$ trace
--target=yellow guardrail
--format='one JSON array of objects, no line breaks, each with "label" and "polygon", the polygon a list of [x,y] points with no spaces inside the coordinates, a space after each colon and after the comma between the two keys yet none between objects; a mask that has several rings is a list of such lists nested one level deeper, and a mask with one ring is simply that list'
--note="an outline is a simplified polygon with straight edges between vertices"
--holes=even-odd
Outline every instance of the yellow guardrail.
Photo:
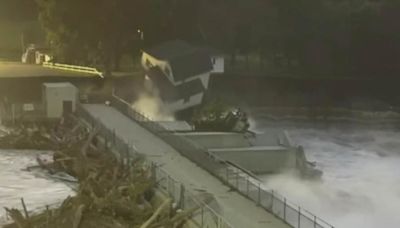
[{"label": "yellow guardrail", "polygon": [[89,67],[72,65],[55,63],[44,62],[42,65],[44,67],[55,69],[71,71],[76,72],[91,74],[97,75],[102,78],[104,78],[104,77],[103,73],[99,71],[95,68]]}]

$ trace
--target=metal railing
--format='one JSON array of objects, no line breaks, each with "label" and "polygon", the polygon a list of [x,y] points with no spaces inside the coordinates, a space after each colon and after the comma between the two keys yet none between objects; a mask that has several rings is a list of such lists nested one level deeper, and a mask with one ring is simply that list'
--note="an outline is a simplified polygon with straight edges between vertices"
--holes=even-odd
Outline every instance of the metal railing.
[{"label": "metal railing", "polygon": [[75,72],[84,73],[90,74],[97,75],[102,78],[104,78],[103,73],[99,71],[95,68],[90,67],[71,65],[55,63],[45,62],[41,65],[44,67],[55,69],[71,71]]},{"label": "metal railing", "polygon": [[186,210],[197,209],[191,216],[191,220],[199,227],[210,228],[233,228],[234,226],[230,225],[217,211],[210,206],[204,203],[197,199],[194,194],[186,190],[185,186],[176,180],[164,170],[157,166],[153,166],[155,175],[156,182],[159,189],[173,198],[180,209]]},{"label": "metal railing", "polygon": [[[176,180],[163,169],[154,163],[147,161],[144,162],[151,167],[154,180],[159,190],[163,192],[173,199],[180,209],[185,210],[190,210],[194,208],[198,209],[193,212],[190,217],[197,227],[204,228],[233,228],[234,226],[230,225],[223,217],[206,203],[199,200],[197,198],[194,194],[186,189],[183,184]],[[104,138],[104,147],[111,148],[116,158],[122,161],[125,159],[143,158],[143,156],[128,142],[118,136],[114,131],[109,129],[100,121],[96,119],[80,105],[78,105],[77,112],[81,118],[82,118],[94,128],[98,130],[100,135]]]},{"label": "metal railing", "polygon": [[163,140],[187,158],[198,165],[223,182],[234,189],[239,193],[256,203],[256,204],[294,228],[333,228],[333,226],[310,212],[290,202],[285,198],[272,190],[268,190],[263,187],[261,182],[248,174],[230,164],[224,160],[219,158],[215,155],[210,153],[206,149],[199,146],[186,138],[169,133],[169,131],[156,122],[148,118],[144,115],[133,109],[131,105],[113,94],[111,101],[111,105],[128,117],[133,120],[146,129]]}]

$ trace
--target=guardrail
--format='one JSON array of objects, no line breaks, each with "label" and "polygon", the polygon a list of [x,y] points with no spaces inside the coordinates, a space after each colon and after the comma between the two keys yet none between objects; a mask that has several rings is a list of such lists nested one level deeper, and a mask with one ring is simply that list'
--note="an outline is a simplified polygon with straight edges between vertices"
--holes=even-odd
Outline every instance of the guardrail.
[{"label": "guardrail", "polygon": [[103,73],[99,71],[95,68],[89,67],[80,66],[64,64],[54,63],[45,62],[41,65],[44,67],[55,69],[66,70],[75,72],[84,73],[90,74],[97,75],[102,78],[104,78],[104,77]]},{"label": "guardrail", "polygon": [[[194,208],[200,209],[192,212],[191,219],[197,227],[204,228],[235,228],[230,224],[217,212],[207,204],[197,199],[194,194],[186,189],[183,184],[175,179],[159,166],[153,163],[145,162],[151,166],[152,174],[155,182],[159,190],[171,197],[181,210],[190,210]],[[109,148],[113,148],[114,155],[120,160],[129,159],[133,159],[143,157],[138,151],[136,151],[132,145],[116,135],[114,131],[109,129],[100,121],[96,119],[78,104],[77,113],[93,127],[97,129],[105,141],[104,145]]]},{"label": "guardrail", "polygon": [[296,228],[333,228],[335,227],[306,210],[288,201],[286,198],[271,190],[264,189],[261,182],[257,180],[241,170],[231,165],[227,162],[210,153],[205,149],[195,144],[186,138],[171,134],[161,125],[133,109],[131,105],[117,96],[113,95],[111,99],[111,105],[128,117],[169,144],[184,156],[204,169],[241,194],[256,203],[256,204],[283,221],[290,226]]}]

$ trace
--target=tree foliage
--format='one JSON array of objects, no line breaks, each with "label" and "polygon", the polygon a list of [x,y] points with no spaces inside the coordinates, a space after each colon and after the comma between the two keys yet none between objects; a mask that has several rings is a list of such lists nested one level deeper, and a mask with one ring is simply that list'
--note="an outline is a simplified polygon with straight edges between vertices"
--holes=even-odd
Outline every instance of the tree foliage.
[{"label": "tree foliage", "polygon": [[102,64],[106,70],[111,70],[113,65],[118,68],[118,63],[123,51],[130,49],[135,40],[138,39],[138,31],[143,23],[143,14],[146,1],[142,0],[41,0],[37,0],[40,11],[40,20],[48,33],[48,39],[51,45],[56,50],[56,56],[62,58],[62,61],[73,63],[96,64]]},{"label": "tree foliage", "polygon": [[[178,38],[201,44],[208,44],[223,50],[235,59],[237,55],[257,55],[272,67],[286,69],[306,74],[355,75],[365,76],[394,75],[400,72],[399,64],[400,56],[400,28],[396,22],[400,20],[400,3],[396,0],[265,0],[228,1],[224,0],[38,0],[41,21],[48,32],[50,40],[60,56],[67,62],[102,63],[108,69],[118,66],[119,59],[123,53],[138,53],[137,50],[144,45],[149,46],[167,40]],[[144,41],[139,39],[138,28],[144,35]]]}]

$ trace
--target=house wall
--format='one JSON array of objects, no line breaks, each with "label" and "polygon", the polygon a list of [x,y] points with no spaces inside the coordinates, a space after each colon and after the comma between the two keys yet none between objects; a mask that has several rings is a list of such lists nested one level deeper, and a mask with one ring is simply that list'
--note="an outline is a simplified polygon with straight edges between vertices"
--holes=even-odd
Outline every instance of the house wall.
[{"label": "house wall", "polygon": [[231,162],[239,166],[256,174],[265,174],[278,173],[288,169],[291,170],[296,169],[296,151],[290,148],[270,148],[260,149],[254,148],[248,147],[250,148],[229,149],[211,149],[208,151],[223,159]]},{"label": "house wall", "polygon": [[191,140],[197,144],[205,148],[210,148],[214,149],[223,148],[239,148],[241,147],[246,148],[251,146],[249,141],[244,134],[236,133],[214,132],[193,132],[189,133],[177,133],[175,134],[186,138]]},{"label": "house wall", "polygon": [[175,112],[194,107],[201,104],[203,100],[204,94],[205,93],[199,93],[190,97],[189,101],[185,101],[184,99],[181,99],[177,101],[168,103],[166,104],[168,108],[171,112]]},{"label": "house wall", "polygon": [[201,81],[202,81],[203,85],[206,90],[209,88],[210,78],[210,73],[207,73],[199,76]]},{"label": "house wall", "polygon": [[[203,91],[203,92],[195,94],[192,95],[188,101],[183,98],[176,101],[170,102],[167,105],[170,111],[174,112],[179,111],[181,111],[185,109],[194,107],[202,104],[205,96],[205,91]],[[208,89],[209,85],[210,78],[210,74],[209,73],[205,73],[205,74],[198,75],[178,84],[186,83],[191,81],[200,79],[206,91]]]},{"label": "house wall", "polygon": [[[149,70],[150,68],[146,63],[147,61],[151,63],[152,66],[158,66],[162,70],[164,74],[168,76],[168,78],[172,83],[173,85],[177,86],[190,81],[195,80],[199,78],[201,79],[205,88],[208,89],[209,85],[210,76],[211,72],[207,72],[197,75],[195,75],[186,79],[183,81],[177,81],[179,82],[174,81],[173,76],[173,72],[171,67],[169,63],[166,61],[159,60],[151,56],[146,53],[143,53],[142,56],[141,63],[145,70]],[[216,66],[219,71],[224,68],[223,64],[224,62],[223,58],[220,58],[216,59]]]},{"label": "house wall", "polygon": [[152,66],[158,66],[162,70],[165,75],[167,75],[169,80],[173,83],[174,83],[174,80],[173,80],[171,67],[169,63],[167,61],[159,60],[151,56],[146,53],[143,53],[142,56],[141,63],[143,67],[145,70],[149,70],[151,68],[147,65],[147,61],[151,63]]},{"label": "house wall", "polygon": [[225,62],[224,57],[214,56],[216,57],[211,57],[211,60],[213,64],[213,69],[212,73],[224,73],[225,69]]},{"label": "house wall", "polygon": [[72,101],[72,110],[75,111],[78,100],[78,92],[77,88],[71,85],[72,86],[64,87],[44,87],[44,97],[43,97],[46,110],[46,116],[49,118],[61,118],[63,114],[63,101]]},{"label": "house wall", "polygon": [[[141,61],[142,65],[145,70],[149,70],[153,66],[158,66],[164,73],[164,74],[168,76],[169,81],[175,86],[181,85],[181,84],[200,79],[206,91],[209,87],[210,77],[211,72],[207,72],[197,75],[188,78],[183,81],[176,82],[173,77],[173,72],[170,65],[167,61],[164,61],[157,59],[146,53],[143,53]],[[203,102],[205,91],[197,94],[193,94],[188,101],[183,98],[173,102],[168,103],[167,105],[170,111],[174,112],[179,111],[199,105]]]},{"label": "house wall", "polygon": [[212,72],[206,72],[201,74],[195,75],[193,76],[188,78],[183,81],[173,82],[173,83],[175,86],[180,85],[184,83],[199,79],[199,77],[202,81],[205,88],[208,89],[209,85],[209,81],[211,73]]}]

